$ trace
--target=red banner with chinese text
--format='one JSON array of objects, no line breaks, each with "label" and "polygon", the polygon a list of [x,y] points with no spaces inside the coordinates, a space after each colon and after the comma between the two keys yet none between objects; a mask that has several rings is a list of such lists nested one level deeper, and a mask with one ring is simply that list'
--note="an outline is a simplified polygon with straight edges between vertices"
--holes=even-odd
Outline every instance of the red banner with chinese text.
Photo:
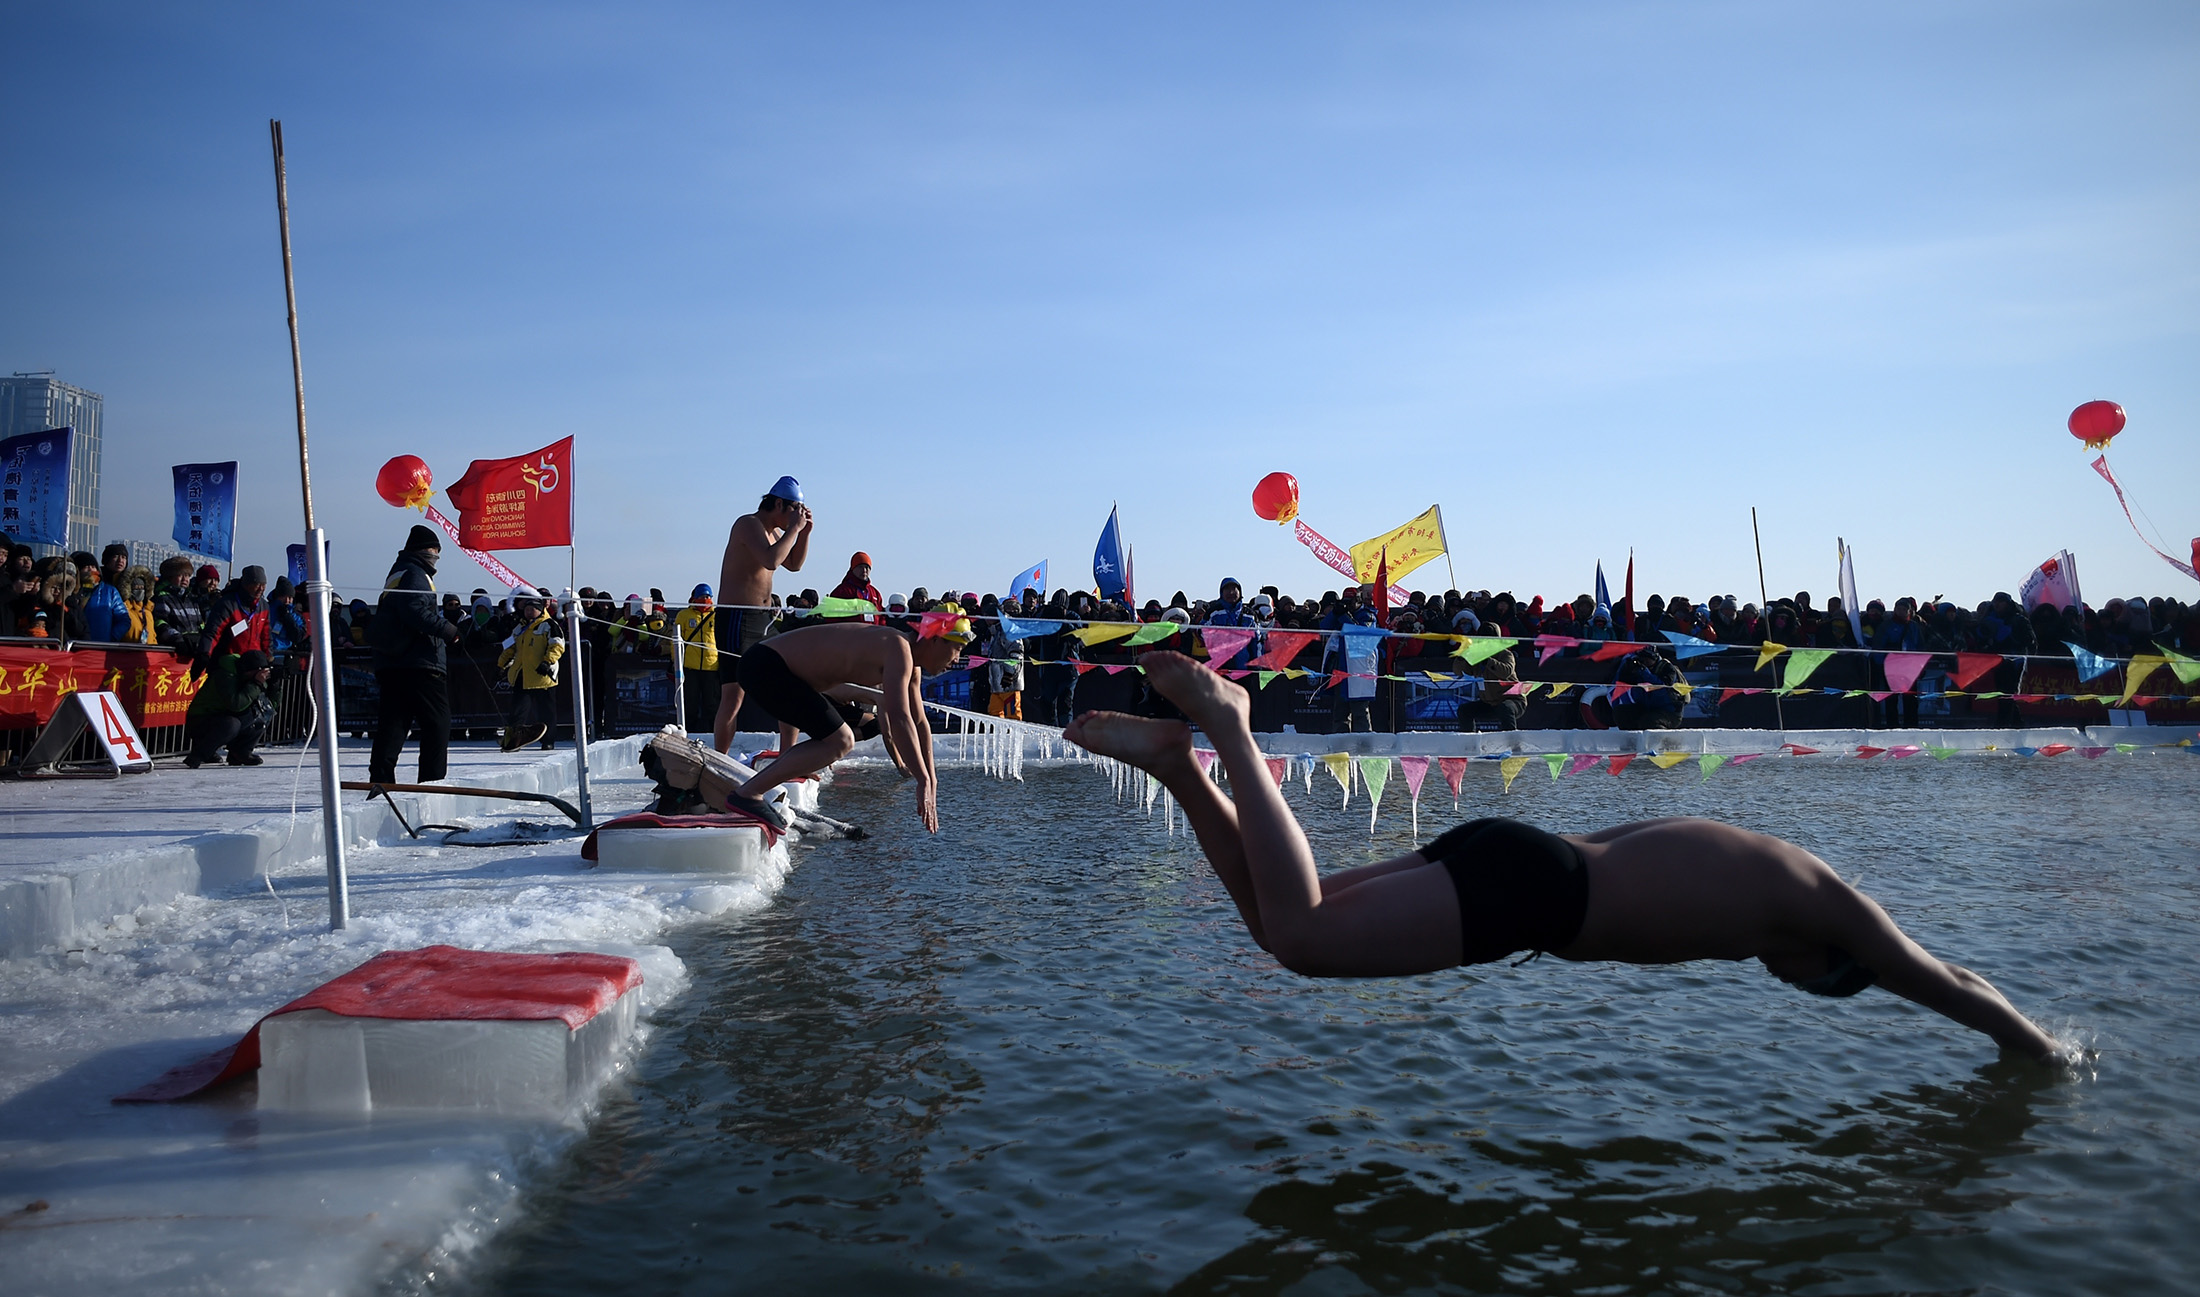
[{"label": "red banner with chinese text", "polygon": [[514,550],[572,544],[571,468],[571,436],[533,453],[508,459],[471,461],[465,474],[447,489],[447,495],[459,511],[459,544],[475,550]]},{"label": "red banner with chinese text", "polygon": [[141,730],[181,724],[198,685],[189,678],[189,668],[166,651],[127,649],[84,649],[67,652],[8,646],[0,648],[0,730],[35,728],[46,724],[65,695],[80,690],[113,692],[120,696],[132,721]]}]

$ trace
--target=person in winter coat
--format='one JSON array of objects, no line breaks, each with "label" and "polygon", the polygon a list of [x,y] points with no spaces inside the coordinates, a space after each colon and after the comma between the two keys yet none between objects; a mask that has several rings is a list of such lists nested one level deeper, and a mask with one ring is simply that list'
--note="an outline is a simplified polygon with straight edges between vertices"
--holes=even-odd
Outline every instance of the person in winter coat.
[{"label": "person in winter coat", "polygon": [[269,646],[272,653],[279,654],[307,651],[309,636],[302,617],[297,608],[294,589],[286,575],[277,578],[267,600],[267,622]]},{"label": "person in winter coat", "polygon": [[693,589],[687,606],[675,613],[672,619],[682,639],[687,718],[690,728],[714,718],[721,692],[720,660],[716,637],[717,610],[712,586],[698,583]]},{"label": "person in winter coat", "polygon": [[129,620],[126,642],[141,644],[155,644],[156,623],[153,600],[157,584],[153,571],[141,566],[133,566],[126,569],[117,583],[122,591]]},{"label": "person in winter coat", "polygon": [[131,617],[124,591],[116,584],[101,579],[88,593],[83,602],[82,613],[88,639],[103,642],[130,642]]},{"label": "person in winter coat", "polygon": [[207,608],[191,593],[192,569],[190,561],[180,556],[173,556],[161,563],[160,576],[153,599],[155,642],[172,648],[181,662],[194,662],[203,652]]},{"label": "person in winter coat", "polygon": [[536,590],[516,586],[511,597],[518,622],[496,662],[515,691],[500,748],[508,753],[537,740],[545,750],[554,747],[555,692],[566,647],[562,626],[546,609],[545,600]]},{"label": "person in winter coat", "polygon": [[1025,666],[1023,643],[1009,638],[1006,630],[996,621],[991,635],[984,643],[982,655],[990,659],[985,667],[989,689],[986,707],[988,715],[1021,721]]},{"label": "person in winter coat", "polygon": [[253,751],[273,710],[264,693],[270,676],[270,661],[264,652],[253,650],[237,654],[225,654],[213,663],[186,714],[186,735],[190,748],[183,763],[194,770],[212,760],[219,749],[226,747],[229,766],[258,766],[264,760]]},{"label": "person in winter coat", "polygon": [[[214,603],[209,620],[209,660],[250,650],[268,654],[271,649],[268,606],[264,598],[267,587],[265,568],[249,564]],[[194,671],[195,675],[204,671],[203,661]]]},{"label": "person in winter coat", "polygon": [[440,538],[433,530],[416,524],[391,569],[369,625],[369,641],[375,653],[375,675],[380,694],[378,723],[370,758],[369,781],[385,784],[396,783],[396,765],[411,729],[417,724],[420,738],[418,782],[437,782],[447,775],[450,710],[447,682],[446,646],[459,638],[459,630],[438,613],[433,577],[440,554]]}]

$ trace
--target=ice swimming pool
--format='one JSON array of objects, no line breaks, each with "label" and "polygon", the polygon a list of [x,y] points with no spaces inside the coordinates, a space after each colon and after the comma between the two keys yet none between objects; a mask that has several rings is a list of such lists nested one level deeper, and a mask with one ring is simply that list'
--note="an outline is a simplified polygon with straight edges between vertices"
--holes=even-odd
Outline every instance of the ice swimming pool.
[{"label": "ice swimming pool", "polygon": [[[1499,813],[1570,831],[1663,814],[1707,814],[1802,841],[1883,902],[1931,951],[1982,971],[2053,1032],[2089,1042],[2098,1061],[2074,1075],[1998,1059],[1989,1041],[1879,991],[1839,1002],[1798,995],[1750,965],[1489,967],[1409,979],[1323,984],[1286,975],[1248,941],[1200,857],[1086,768],[1026,768],[1022,784],[948,771],[938,839],[925,838],[890,773],[852,770],[836,785],[833,809],[875,836],[805,848],[773,905],[672,936],[693,983],[589,1134],[526,1195],[517,1222],[459,1282],[495,1292],[714,1291],[1655,1292],[2183,1292],[2200,1283],[2200,1167],[2195,876],[2200,759],[2172,754],[2105,761],[1759,762],[1703,783],[1688,769],[1520,779],[1509,796],[1478,766],[1457,817]],[[1411,846],[1396,784],[1378,833],[1322,783],[1289,793],[1326,865],[1353,864]],[[1453,821],[1447,793],[1422,800],[1423,837]]]}]

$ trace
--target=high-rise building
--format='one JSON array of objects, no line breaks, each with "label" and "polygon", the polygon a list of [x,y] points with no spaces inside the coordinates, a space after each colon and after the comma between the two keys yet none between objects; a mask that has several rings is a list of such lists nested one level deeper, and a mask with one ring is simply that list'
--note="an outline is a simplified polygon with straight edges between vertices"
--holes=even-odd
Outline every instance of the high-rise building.
[{"label": "high-rise building", "polygon": [[56,380],[52,371],[18,372],[0,379],[0,438],[64,427],[75,429],[70,468],[68,543],[65,551],[42,545],[33,548],[48,552],[99,551],[102,396]]}]

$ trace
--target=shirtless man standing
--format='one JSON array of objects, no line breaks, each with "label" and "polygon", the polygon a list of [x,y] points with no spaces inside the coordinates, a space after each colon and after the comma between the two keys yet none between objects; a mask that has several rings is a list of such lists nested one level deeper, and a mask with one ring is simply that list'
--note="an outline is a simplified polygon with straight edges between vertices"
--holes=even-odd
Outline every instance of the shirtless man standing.
[{"label": "shirtless man standing", "polygon": [[944,610],[927,614],[916,629],[896,624],[874,626],[842,622],[793,630],[756,646],[739,662],[737,676],[759,705],[784,724],[802,730],[809,738],[785,751],[727,798],[729,805],[784,828],[781,809],[762,800],[763,794],[786,781],[826,768],[853,749],[855,737],[828,695],[856,686],[878,689],[878,719],[884,742],[902,773],[918,781],[919,816],[928,832],[937,833],[936,782],[929,725],[922,719],[921,674],[946,671],[972,637],[969,620]]},{"label": "shirtless man standing", "polygon": [[753,514],[740,517],[732,526],[723,555],[718,587],[721,606],[713,622],[722,675],[721,696],[714,724],[714,745],[721,754],[731,749],[745,692],[737,667],[739,660],[770,632],[778,614],[763,608],[771,602],[773,575],[776,570],[800,571],[805,561],[814,518],[804,503],[798,481],[785,475],[766,494]]}]

